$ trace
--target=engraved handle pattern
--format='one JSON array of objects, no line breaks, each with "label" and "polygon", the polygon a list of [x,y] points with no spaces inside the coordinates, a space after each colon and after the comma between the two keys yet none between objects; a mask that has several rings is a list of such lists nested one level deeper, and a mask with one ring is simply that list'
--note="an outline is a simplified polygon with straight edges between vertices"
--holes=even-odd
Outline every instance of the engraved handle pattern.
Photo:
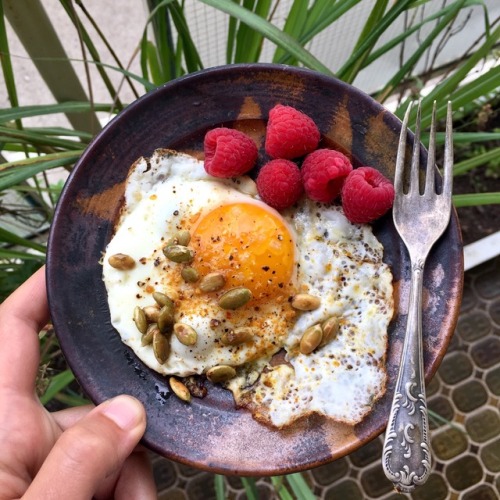
[{"label": "engraved handle pattern", "polygon": [[430,448],[423,362],[422,321],[422,293],[424,259],[418,261],[412,266],[410,299],[405,338],[401,362],[384,443],[383,458],[383,467],[386,475],[394,484],[397,489],[402,492],[411,492],[416,486],[424,483],[430,473],[431,467],[431,455]]}]

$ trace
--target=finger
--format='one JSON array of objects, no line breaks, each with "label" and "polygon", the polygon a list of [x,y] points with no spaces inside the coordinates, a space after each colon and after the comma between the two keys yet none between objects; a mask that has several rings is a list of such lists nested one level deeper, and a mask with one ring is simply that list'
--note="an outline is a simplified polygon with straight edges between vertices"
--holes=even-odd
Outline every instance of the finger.
[{"label": "finger", "polygon": [[39,346],[38,333],[47,322],[49,316],[45,280],[45,267],[43,267],[15,291],[11,296],[6,299],[0,307],[0,343],[2,347],[0,351],[0,388],[8,388],[12,390],[33,394],[35,380],[38,368],[39,358]]},{"label": "finger", "polygon": [[70,498],[74,500],[87,500],[93,496],[107,477],[115,475],[121,468],[126,459],[130,455],[142,436],[146,426],[146,416],[143,406],[135,399],[129,396],[119,396],[98,406],[76,424],[65,431],[58,440],[34,479],[25,495],[25,499],[56,498]]},{"label": "finger", "polygon": [[85,406],[80,406],[66,409],[50,413],[62,431],[64,431],[69,428],[77,424],[78,422],[95,408],[93,405],[83,405]]},{"label": "finger", "polygon": [[157,488],[154,479],[151,463],[146,452],[135,452],[127,458],[115,484],[114,492],[108,490],[98,491],[96,495],[96,500],[113,497],[116,500],[126,500],[130,499],[139,500],[153,500],[157,498]]}]

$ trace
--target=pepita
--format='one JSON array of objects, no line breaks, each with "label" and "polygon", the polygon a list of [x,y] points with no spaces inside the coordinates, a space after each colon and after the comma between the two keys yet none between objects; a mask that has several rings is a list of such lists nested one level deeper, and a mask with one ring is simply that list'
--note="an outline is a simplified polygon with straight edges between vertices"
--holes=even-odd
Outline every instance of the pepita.
[{"label": "pepita", "polygon": [[120,253],[112,255],[108,258],[108,263],[114,268],[120,270],[132,270],[135,266],[135,260],[130,256],[126,254]]},{"label": "pepita", "polygon": [[159,331],[158,327],[156,323],[149,324],[146,333],[142,336],[141,341],[141,345],[143,346],[150,345],[152,342],[155,331]]},{"label": "pepita", "polygon": [[232,367],[228,365],[220,365],[210,368],[206,373],[206,375],[209,380],[214,383],[219,383],[227,381],[234,377],[236,374],[236,370]]},{"label": "pepita", "polygon": [[164,364],[167,360],[170,353],[170,347],[169,340],[166,336],[161,333],[159,329],[154,331],[152,344],[153,346],[153,352],[157,361],[161,364]]},{"label": "pepita", "polygon": [[218,272],[214,272],[208,274],[201,279],[199,286],[200,290],[207,293],[217,291],[223,288],[226,281],[224,275]]},{"label": "pepita", "polygon": [[320,345],[322,338],[323,334],[321,326],[322,325],[316,324],[305,331],[301,339],[299,349],[301,353],[306,355],[311,353]]},{"label": "pepita", "polygon": [[313,296],[309,294],[296,294],[292,299],[291,303],[292,307],[298,310],[305,311],[311,311],[316,309],[320,306],[321,302],[320,298]]},{"label": "pepita", "polygon": [[174,305],[174,304],[171,298],[164,294],[160,292],[153,292],[153,298],[157,303],[160,307],[162,307],[168,305],[172,307],[173,309]]},{"label": "pepita", "polygon": [[166,305],[161,308],[158,318],[157,323],[159,329],[161,333],[166,333],[170,332],[174,322],[174,311],[172,306]]},{"label": "pepita", "polygon": [[172,390],[177,397],[183,401],[190,402],[191,398],[191,395],[187,387],[181,382],[174,377],[170,377],[169,384]]},{"label": "pepita", "polygon": [[185,267],[181,270],[181,275],[185,282],[189,283],[193,283],[198,281],[199,279],[199,274],[197,270],[189,266]]},{"label": "pepita", "polygon": [[185,246],[177,244],[178,245],[171,245],[163,247],[163,252],[166,257],[173,262],[178,263],[191,263],[194,259],[194,250]]},{"label": "pepita", "polygon": [[252,292],[248,289],[244,287],[238,287],[227,291],[220,297],[218,301],[218,305],[223,309],[227,309],[234,310],[238,308],[243,306],[252,299]]},{"label": "pepita", "polygon": [[191,233],[187,230],[180,230],[176,235],[177,240],[179,245],[186,246],[190,243],[191,237]]},{"label": "pepita", "polygon": [[251,328],[247,327],[239,327],[224,333],[221,338],[222,343],[226,345],[238,345],[242,343],[247,342],[253,339],[254,334]]},{"label": "pepita", "polygon": [[188,325],[181,323],[176,323],[173,328],[175,334],[177,338],[183,345],[190,346],[195,345],[197,340],[197,333],[195,329]]},{"label": "pepita", "polygon": [[146,318],[149,323],[156,323],[158,320],[160,309],[158,306],[154,305],[150,306],[147,306],[143,308]]},{"label": "pepita", "polygon": [[148,324],[147,320],[146,315],[141,307],[137,306],[134,309],[133,316],[133,320],[140,333],[145,334],[147,330]]},{"label": "pepita", "polygon": [[166,246],[179,245],[183,246],[187,246],[191,240],[191,236],[189,231],[187,230],[182,230],[178,231],[171,237],[166,241]]},{"label": "pepita", "polygon": [[338,334],[339,330],[339,321],[337,317],[333,316],[323,322],[321,326],[322,326],[323,335],[322,340],[320,345],[322,346],[327,344],[336,338]]}]

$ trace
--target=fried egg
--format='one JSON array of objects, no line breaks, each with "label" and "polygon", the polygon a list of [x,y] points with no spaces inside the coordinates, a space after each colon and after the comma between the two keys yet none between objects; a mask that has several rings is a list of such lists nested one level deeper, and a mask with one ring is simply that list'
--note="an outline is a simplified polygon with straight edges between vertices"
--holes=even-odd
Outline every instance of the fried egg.
[{"label": "fried egg", "polygon": [[[318,413],[337,420],[358,423],[385,392],[387,329],[393,313],[392,278],[389,268],[382,260],[383,248],[367,225],[353,225],[347,221],[340,207],[323,205],[304,199],[291,209],[278,213],[259,199],[252,181],[246,177],[229,180],[216,179],[206,174],[202,162],[190,156],[166,150],[157,150],[150,159],[141,158],[131,168],[126,184],[124,205],[103,259],[103,278],[107,290],[111,321],[123,340],[147,366],[162,374],[181,377],[206,374],[213,366],[228,365],[235,368],[237,375],[224,384],[232,392],[237,406],[249,409],[256,418],[279,429],[310,413]],[[188,325],[197,332],[195,345],[185,345],[174,335],[170,336],[169,354],[165,362],[159,362],[150,345],[145,345],[133,317],[133,310],[154,305],[153,292],[162,292],[175,302],[175,321]],[[197,282],[186,282],[180,273],[187,265],[174,262],[165,257],[163,250],[168,240],[180,231],[189,231],[194,258],[190,265],[201,277]],[[334,317],[339,325],[333,339],[308,354],[301,353],[300,343],[305,330]],[[222,294],[239,287],[250,289],[252,297],[248,303],[233,310],[222,309],[218,302]],[[214,292],[203,292],[199,285],[204,276],[215,272],[224,276],[224,287]],[[293,307],[293,296],[308,294],[320,299],[320,306],[311,311],[300,311]],[[109,256],[125,253],[136,262],[132,269],[117,269],[109,264]],[[251,337],[236,345],[228,345],[223,336],[239,328],[249,329]]]}]

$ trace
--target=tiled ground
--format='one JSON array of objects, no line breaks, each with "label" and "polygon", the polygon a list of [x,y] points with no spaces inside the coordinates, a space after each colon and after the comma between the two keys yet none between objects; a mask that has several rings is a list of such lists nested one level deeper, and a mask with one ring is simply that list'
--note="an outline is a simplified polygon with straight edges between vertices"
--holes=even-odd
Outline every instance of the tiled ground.
[{"label": "tiled ground", "polygon": [[[427,389],[429,408],[432,412],[431,425],[431,438],[434,458],[433,471],[428,481],[408,498],[423,500],[494,500],[500,497],[500,257],[466,273],[462,310],[453,340],[438,372]],[[395,493],[383,473],[380,460],[383,438],[380,437],[349,456],[305,473],[318,498],[329,500],[398,499],[406,497]],[[155,456],[154,467],[160,500],[207,500],[215,497],[214,476]],[[225,479],[229,498],[241,500],[246,498],[241,480],[232,476]],[[262,499],[277,498],[269,479],[261,479],[258,483]]]}]

